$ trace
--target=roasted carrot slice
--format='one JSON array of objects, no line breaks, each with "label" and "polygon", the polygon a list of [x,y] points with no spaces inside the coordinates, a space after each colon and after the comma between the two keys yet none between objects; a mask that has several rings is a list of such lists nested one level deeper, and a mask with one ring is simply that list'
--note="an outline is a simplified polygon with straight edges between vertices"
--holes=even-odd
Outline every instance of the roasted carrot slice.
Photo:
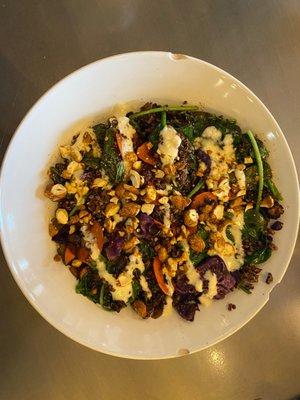
[{"label": "roasted carrot slice", "polygon": [[75,255],[71,248],[70,247],[66,247],[64,255],[64,260],[66,265],[70,264],[69,263],[75,259]]},{"label": "roasted carrot slice", "polygon": [[85,247],[80,247],[77,251],[77,259],[78,259],[83,262],[86,262],[89,257],[90,253],[89,255],[89,250]]},{"label": "roasted carrot slice", "polygon": [[216,195],[215,195],[211,192],[202,192],[194,197],[194,199],[193,199],[190,207],[192,208],[196,208],[205,204],[205,202],[209,200],[213,201],[217,199]]},{"label": "roasted carrot slice", "polygon": [[154,166],[156,163],[156,162],[155,158],[151,155],[150,151],[152,147],[152,144],[149,142],[145,142],[147,143],[144,143],[140,146],[139,146],[137,150],[137,157],[146,163]]},{"label": "roasted carrot slice", "polygon": [[95,236],[99,250],[102,251],[104,243],[104,236],[103,231],[99,223],[100,222],[94,221],[90,228],[91,233]]},{"label": "roasted carrot slice", "polygon": [[157,255],[154,259],[153,264],[154,273],[158,284],[160,288],[166,295],[170,295],[170,291],[168,285],[165,283],[164,278],[162,271],[162,264]]}]

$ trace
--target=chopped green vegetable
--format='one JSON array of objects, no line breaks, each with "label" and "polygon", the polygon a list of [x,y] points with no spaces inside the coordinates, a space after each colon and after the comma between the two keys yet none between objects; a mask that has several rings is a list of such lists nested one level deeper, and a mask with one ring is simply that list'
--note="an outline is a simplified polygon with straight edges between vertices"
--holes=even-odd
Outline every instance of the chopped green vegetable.
[{"label": "chopped green vegetable", "polygon": [[245,293],[250,294],[252,293],[250,289],[248,287],[244,286],[244,285],[241,281],[237,286],[237,288],[244,291]]},{"label": "chopped green vegetable", "polygon": [[193,264],[194,265],[198,265],[201,261],[207,257],[207,254],[203,252],[199,253],[196,253],[192,251],[190,253],[190,259]]},{"label": "chopped green vegetable", "polygon": [[81,294],[87,297],[95,303],[99,302],[98,296],[97,295],[92,293],[92,291],[94,283],[94,274],[92,271],[88,271],[78,282],[75,289],[76,293]]},{"label": "chopped green vegetable", "polygon": [[272,195],[276,200],[281,201],[283,200],[283,198],[281,194],[275,184],[271,179],[267,179],[266,181],[265,179],[265,184],[267,188],[268,188]]},{"label": "chopped green vegetable", "polygon": [[135,113],[130,115],[130,119],[135,118],[146,115],[150,114],[155,113],[170,111],[196,111],[198,110],[198,106],[164,106],[160,107],[154,108],[151,109]]},{"label": "chopped green vegetable", "polygon": [[101,165],[110,179],[111,183],[117,183],[121,181],[123,177],[124,171],[124,167],[117,152],[116,147],[116,130],[112,127],[107,129],[105,133],[105,137],[103,147],[103,154],[101,160]]},{"label": "chopped green vegetable", "polygon": [[201,179],[198,183],[188,195],[187,197],[191,198],[193,196],[203,187],[204,183],[203,179],[202,181]]},{"label": "chopped green vegetable", "polygon": [[73,207],[73,208],[69,214],[70,217],[74,216],[77,212],[78,211],[80,210],[80,206],[77,206]]},{"label": "chopped green vegetable", "polygon": [[138,280],[136,280],[136,279],[132,281],[132,295],[130,301],[131,302],[137,299],[138,296],[142,290],[141,286]]},{"label": "chopped green vegetable", "polygon": [[153,259],[155,255],[155,253],[151,246],[144,240],[140,242],[138,246],[140,251],[142,255],[142,257],[144,261]]},{"label": "chopped green vegetable", "polygon": [[82,161],[85,165],[86,166],[95,169],[99,169],[101,165],[100,163],[101,159],[100,158],[96,158],[88,155],[85,155],[82,160]]},{"label": "chopped green vegetable", "polygon": [[209,235],[207,231],[205,229],[203,225],[199,225],[199,227],[197,233],[205,242],[208,239]]},{"label": "chopped green vegetable", "polygon": [[123,177],[125,173],[125,169],[123,161],[119,161],[121,162],[118,162],[117,166],[116,173],[115,181],[118,182],[122,181]]},{"label": "chopped green vegetable", "polygon": [[163,111],[161,117],[161,124],[162,130],[167,124],[167,120],[166,111]]},{"label": "chopped green vegetable", "polygon": [[266,225],[264,217],[258,212],[254,209],[248,209],[244,214],[244,222],[243,235],[246,237],[250,236],[251,237],[256,238],[258,237],[260,233],[264,231]]},{"label": "chopped green vegetable", "polygon": [[248,264],[259,264],[263,263],[269,259],[272,253],[272,250],[268,247],[262,248],[264,249],[254,251],[251,255],[245,257],[245,262]]},{"label": "chopped green vegetable", "polygon": [[232,219],[234,217],[234,213],[229,211],[226,211],[224,214],[224,218],[227,219]]},{"label": "chopped green vegetable", "polygon": [[234,244],[235,244],[235,240],[231,230],[231,228],[229,224],[226,228],[225,232],[228,239]]},{"label": "chopped green vegetable", "polygon": [[252,132],[249,130],[247,133],[253,147],[257,164],[259,178],[258,185],[258,193],[257,197],[256,206],[255,206],[257,213],[259,210],[262,197],[263,186],[264,180],[264,173],[263,164],[260,152],[255,138]]}]

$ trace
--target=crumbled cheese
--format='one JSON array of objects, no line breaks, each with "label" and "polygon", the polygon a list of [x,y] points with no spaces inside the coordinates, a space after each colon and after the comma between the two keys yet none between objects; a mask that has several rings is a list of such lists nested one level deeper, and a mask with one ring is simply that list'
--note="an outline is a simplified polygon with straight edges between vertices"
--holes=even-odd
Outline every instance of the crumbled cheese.
[{"label": "crumbled cheese", "polygon": [[163,167],[170,164],[173,164],[175,160],[178,156],[178,150],[181,143],[181,139],[174,128],[170,126],[166,126],[160,133],[160,141],[157,152],[160,156]]},{"label": "crumbled cheese", "polygon": [[122,137],[122,147],[121,151],[122,157],[124,157],[126,153],[133,152],[133,135],[134,137],[136,131],[130,123],[130,121],[128,117],[124,116],[121,116],[117,118],[118,125],[118,129]]},{"label": "crumbled cheese", "polygon": [[240,189],[240,190],[237,194],[238,196],[242,196],[246,194],[246,179],[244,171],[239,169],[235,169],[235,176],[237,180],[238,185]]}]

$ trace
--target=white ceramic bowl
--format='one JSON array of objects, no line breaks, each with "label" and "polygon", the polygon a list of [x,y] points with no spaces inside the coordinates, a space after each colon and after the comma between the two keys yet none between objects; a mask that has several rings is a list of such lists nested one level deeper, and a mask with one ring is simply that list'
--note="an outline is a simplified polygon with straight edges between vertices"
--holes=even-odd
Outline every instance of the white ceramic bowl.
[{"label": "white ceramic bowl", "polygon": [[[291,257],[297,235],[299,211],[298,185],[296,171],[290,150],[282,132],[271,114],[258,98],[245,86],[229,74],[206,62],[190,57],[161,52],[139,52],[114,56],[91,64],[71,74],[56,85],[39,100],[23,120],[11,142],[2,166],[1,183],[1,235],[4,252],[14,278],[29,301],[45,319],[64,334],[89,347],[102,352],[129,358],[146,359],[169,358],[203,349],[227,337],[239,329],[257,313],[268,300],[271,290],[281,281]],[[183,320],[175,313],[166,318],[141,320],[128,308],[117,314],[107,312],[74,291],[75,279],[63,265],[53,261],[55,247],[48,235],[49,205],[41,194],[46,177],[45,172],[51,157],[63,141],[62,134],[67,131],[70,136],[71,128],[92,120],[97,115],[109,114],[113,105],[134,100],[141,103],[151,100],[172,104],[180,103],[185,100],[192,104],[200,104],[209,109],[237,119],[244,130],[250,128],[266,142],[271,154],[270,161],[276,176],[276,181],[284,197],[285,213],[283,217],[284,227],[276,236],[275,241],[278,249],[264,266],[264,271],[271,271],[275,281],[270,285],[266,285],[261,278],[252,295],[236,290],[222,301],[215,301],[209,308],[202,307],[192,324]],[[234,312],[228,312],[226,307],[229,301],[238,306]]]}]

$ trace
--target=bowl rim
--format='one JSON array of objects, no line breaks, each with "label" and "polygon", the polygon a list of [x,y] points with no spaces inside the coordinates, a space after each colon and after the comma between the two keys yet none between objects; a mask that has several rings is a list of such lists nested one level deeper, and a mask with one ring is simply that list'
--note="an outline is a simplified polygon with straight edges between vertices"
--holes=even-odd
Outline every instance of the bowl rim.
[{"label": "bowl rim", "polygon": [[[233,80],[243,89],[252,95],[258,103],[270,117],[284,142],[290,158],[293,176],[299,192],[299,182],[295,162],[287,140],[275,118],[268,108],[256,94],[238,79],[226,71],[204,60],[191,56],[183,54],[177,54],[170,51],[144,51],[143,50],[117,54],[99,59],[83,66],[65,76],[47,90],[41,96],[29,109],[18,125],[10,140],[5,152],[2,162],[0,173],[0,211],[2,207],[3,189],[2,191],[6,163],[9,156],[10,150],[14,145],[16,137],[25,121],[43,101],[47,96],[56,90],[63,82],[100,63],[129,57],[139,55],[149,55],[166,57],[175,59],[175,55],[181,58],[186,58],[198,63],[203,64]],[[96,346],[83,339],[78,339],[74,334],[67,332],[60,322],[48,316],[46,312],[39,307],[31,297],[29,292],[25,287],[13,267],[13,261],[9,253],[9,247],[3,234],[4,228],[4,223],[0,212],[0,240],[6,262],[13,277],[19,288],[27,300],[31,305],[49,324],[69,338],[78,343],[84,346],[102,353],[121,358],[139,360],[156,360],[177,358],[183,356],[177,353],[171,355],[150,357],[135,355],[122,354],[104,349],[100,349]],[[298,217],[298,222],[290,253],[285,266],[276,284],[271,289],[268,295],[262,303],[251,316],[225,334],[221,336],[212,343],[201,348],[192,350],[187,354],[193,354],[213,346],[229,337],[247,324],[250,320],[256,316],[269,300],[271,292],[281,281],[289,265],[294,252],[295,247],[299,231],[300,207],[299,195],[295,205]]]}]

